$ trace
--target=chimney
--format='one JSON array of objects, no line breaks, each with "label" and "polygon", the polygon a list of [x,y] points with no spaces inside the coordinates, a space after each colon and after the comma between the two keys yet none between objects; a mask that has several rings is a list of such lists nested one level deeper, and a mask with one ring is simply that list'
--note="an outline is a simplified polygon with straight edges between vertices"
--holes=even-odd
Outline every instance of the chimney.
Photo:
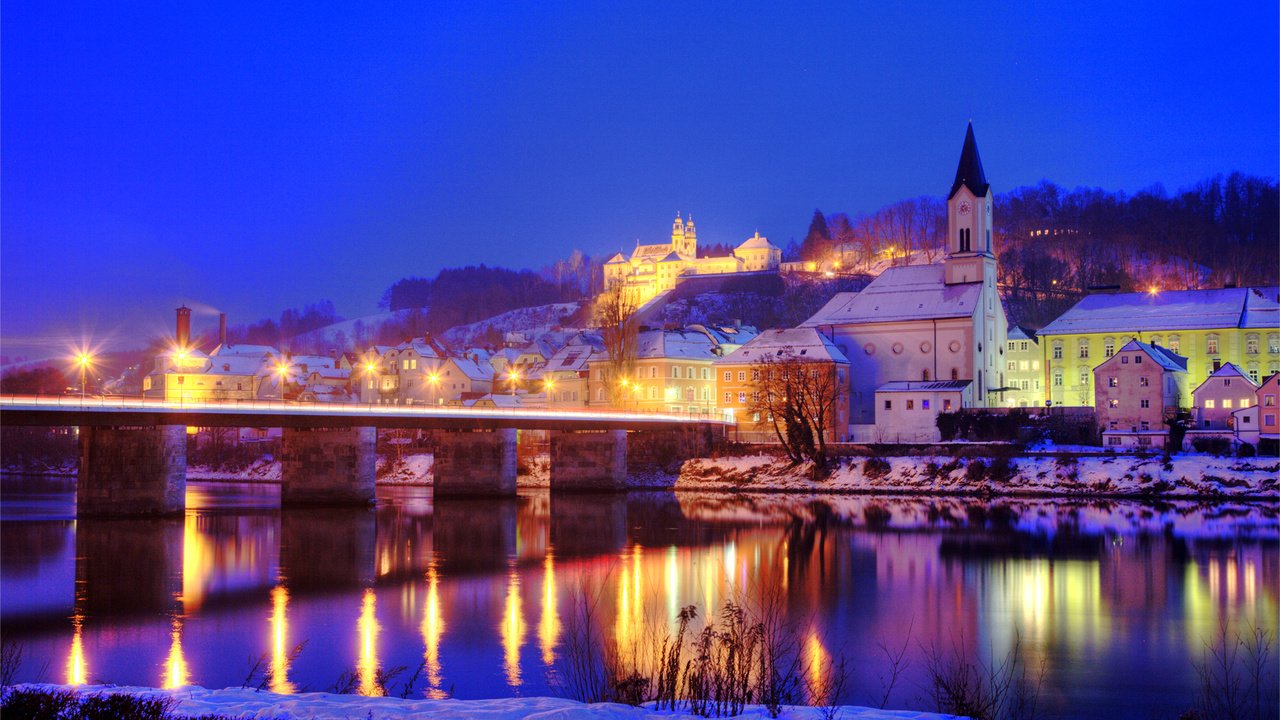
[{"label": "chimney", "polygon": [[177,315],[176,328],[176,337],[178,348],[188,348],[190,340],[190,325],[191,309],[184,305],[176,310]]},{"label": "chimney", "polygon": [[227,313],[220,313],[219,318],[219,329],[218,340],[219,346],[224,347],[227,345]]}]

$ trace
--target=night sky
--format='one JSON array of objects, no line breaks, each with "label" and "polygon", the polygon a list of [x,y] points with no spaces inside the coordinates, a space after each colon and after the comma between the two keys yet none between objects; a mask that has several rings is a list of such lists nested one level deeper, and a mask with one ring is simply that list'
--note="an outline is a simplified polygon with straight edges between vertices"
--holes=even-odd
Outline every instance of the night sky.
[{"label": "night sky", "polygon": [[757,229],[780,245],[803,235],[813,210],[868,212],[894,200],[948,190],[967,120],[973,120],[988,177],[998,192],[1042,180],[1133,192],[1159,182],[1171,191],[1222,171],[1280,175],[1280,56],[1276,2],[1104,4],[1085,11],[1060,2],[998,8],[998,3],[727,3],[692,9],[684,2],[603,3],[593,9],[546,1],[521,8],[475,2],[354,5],[359,14],[309,3],[276,9],[273,3],[106,3],[76,8],[5,0],[0,28],[0,319],[5,355],[59,353],[70,336],[128,346],[172,327],[172,308],[182,303],[244,323],[326,297],[348,318],[373,312],[384,289],[398,278],[476,262],[538,268],[577,247],[593,255],[666,238],[674,212],[692,213],[703,242],[740,242]]}]

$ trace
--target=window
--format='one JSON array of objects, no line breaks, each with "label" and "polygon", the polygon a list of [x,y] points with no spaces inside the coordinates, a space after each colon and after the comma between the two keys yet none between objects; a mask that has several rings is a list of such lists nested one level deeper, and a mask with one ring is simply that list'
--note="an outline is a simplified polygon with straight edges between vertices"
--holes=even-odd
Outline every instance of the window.
[{"label": "window", "polygon": [[1113,430],[1117,429],[1118,423],[1118,422],[1114,420],[1110,420],[1112,421],[1109,421],[1109,429]]},{"label": "window", "polygon": [[744,382],[746,377],[745,371],[738,371],[737,376],[737,380],[740,382]]},{"label": "window", "polygon": [[1052,347],[1052,359],[1058,360],[1063,359],[1063,348],[1061,342],[1055,342]]},{"label": "window", "polygon": [[906,401],[906,410],[910,410],[914,409],[914,400],[910,399],[909,399],[907,400]]},{"label": "window", "polygon": [[1215,400],[1211,399],[1206,399],[1204,402],[1205,409],[1215,409],[1216,405]]},{"label": "window", "polygon": [[1146,436],[1142,436],[1137,438],[1137,444],[1140,446],[1151,446],[1152,442],[1151,438]]},{"label": "window", "polygon": [[758,403],[760,399],[760,393],[758,392],[753,392],[752,395],[752,400],[754,403]]},{"label": "window", "polygon": [[1122,444],[1122,440],[1120,437],[1112,436],[1108,438],[1108,445],[1113,446],[1118,446]]},{"label": "window", "polygon": [[951,380],[959,380],[958,372],[958,368],[951,368]]},{"label": "window", "polygon": [[1150,408],[1150,403],[1149,399],[1140,399],[1140,408]]},{"label": "window", "polygon": [[1063,384],[1063,376],[1061,372],[1056,372],[1053,374],[1052,385],[1055,387],[1061,387]]},{"label": "window", "polygon": [[922,380],[926,382],[930,381],[930,372],[928,369],[924,369],[922,373]]},{"label": "window", "polygon": [[1118,399],[1112,399],[1108,400],[1108,408],[1118,408],[1119,404]]},{"label": "window", "polygon": [[746,401],[746,396],[745,392],[739,392],[738,395],[738,402],[741,403],[745,403]]},{"label": "window", "polygon": [[1268,335],[1268,353],[1272,354],[1276,354],[1280,353],[1280,334],[1272,333]]},{"label": "window", "polygon": [[752,418],[753,422],[759,423],[760,419],[760,415],[757,411],[757,413],[753,413]]},{"label": "window", "polygon": [[648,397],[651,401],[657,399],[657,386],[651,385],[648,389]]},{"label": "window", "polygon": [[1086,341],[1081,341],[1078,347],[1078,357],[1081,359],[1089,359],[1089,347]]},{"label": "window", "polygon": [[1012,371],[1017,370],[1017,362],[1013,360],[1009,360],[1007,363],[1007,370]]},{"label": "window", "polygon": [[759,381],[760,377],[759,376],[759,370],[754,368],[751,372],[751,379],[754,383],[754,381]]},{"label": "window", "polygon": [[1129,356],[1127,355],[1123,355],[1125,356],[1121,356],[1121,364],[1129,364]]},{"label": "window", "polygon": [[1142,355],[1135,355],[1134,358],[1134,364],[1142,364],[1143,360],[1143,359]]},{"label": "window", "polygon": [[1259,346],[1258,337],[1255,335],[1249,335],[1246,340],[1246,353],[1251,355],[1259,353]]},{"label": "window", "polygon": [[1140,421],[1140,429],[1145,431],[1150,429],[1149,421]]},{"label": "window", "polygon": [[1110,338],[1106,338],[1104,341],[1104,357],[1108,358],[1114,355],[1115,349],[1115,344],[1114,339]]},{"label": "window", "polygon": [[891,410],[892,408],[892,401],[887,399],[884,402],[884,409],[887,410]]},{"label": "window", "polygon": [[731,404],[732,400],[732,394],[729,392],[725,392],[724,395],[724,400],[723,400],[726,405]]},{"label": "window", "polygon": [[658,376],[658,366],[650,366],[650,375],[651,379],[656,379]]},{"label": "window", "polygon": [[943,412],[947,412],[951,410],[951,399],[943,399]]},{"label": "window", "polygon": [[1222,404],[1223,409],[1229,409],[1233,408],[1233,400],[1229,398],[1223,399]]},{"label": "window", "polygon": [[1108,377],[1107,381],[1108,387],[1114,388],[1118,387],[1118,379],[1115,377]]},{"label": "window", "polygon": [[732,371],[725,371],[723,378],[725,382],[732,382]]},{"label": "window", "polygon": [[1008,344],[1008,350],[1012,352],[1016,350],[1016,341],[1008,341],[1007,346]]},{"label": "window", "polygon": [[924,398],[921,402],[922,409],[926,410],[930,409],[930,400]]},{"label": "window", "polygon": [[695,368],[691,366],[686,368],[686,379],[695,379],[696,377]]},{"label": "window", "polygon": [[1140,387],[1149,387],[1149,378],[1144,376],[1139,378],[1139,383]]},{"label": "window", "polygon": [[1274,425],[1276,422],[1276,416],[1273,414],[1268,414],[1263,416],[1263,423],[1268,426]]},{"label": "window", "polygon": [[1255,383],[1259,383],[1259,373],[1258,368],[1254,367],[1248,368],[1248,375],[1251,380]]},{"label": "window", "polygon": [[1206,338],[1206,352],[1211,355],[1217,354],[1219,350],[1218,345],[1218,340],[1217,336],[1211,335]]},{"label": "window", "polygon": [[1169,337],[1169,349],[1176,353],[1180,353],[1180,341],[1179,336],[1174,335]]}]

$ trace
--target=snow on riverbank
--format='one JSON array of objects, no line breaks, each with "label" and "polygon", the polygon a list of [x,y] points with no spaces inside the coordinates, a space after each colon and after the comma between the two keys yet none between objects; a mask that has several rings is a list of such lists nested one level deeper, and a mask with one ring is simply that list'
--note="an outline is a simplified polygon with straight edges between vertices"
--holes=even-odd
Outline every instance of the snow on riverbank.
[{"label": "snow on riverbank", "polygon": [[[691,719],[697,716],[608,703],[586,704],[567,699],[543,697],[482,700],[408,700],[386,697],[368,697],[327,693],[305,693],[282,695],[242,688],[211,690],[193,686],[170,690],[136,687],[28,685],[19,687],[48,690],[74,689],[81,693],[124,693],[141,696],[174,698],[177,703],[171,712],[181,716],[221,715],[242,718],[314,718],[332,720],[426,717],[452,719],[515,720],[519,719],[562,720],[654,720]],[[955,716],[908,711],[893,711],[847,706],[837,714],[843,720],[941,720]],[[785,720],[817,720],[823,716],[820,708],[796,707],[787,709],[779,716]],[[736,718],[764,719],[769,717],[763,708],[754,705]]]},{"label": "snow on riverbank", "polygon": [[786,461],[767,455],[691,460],[683,465],[675,490],[862,492],[929,494],[1210,497],[1280,497],[1280,460],[1273,458],[1239,459],[1187,454],[1175,456],[1167,466],[1158,456],[1030,457],[964,459],[941,456],[926,457],[840,458],[839,465],[825,479],[813,480],[811,465],[792,466]]}]

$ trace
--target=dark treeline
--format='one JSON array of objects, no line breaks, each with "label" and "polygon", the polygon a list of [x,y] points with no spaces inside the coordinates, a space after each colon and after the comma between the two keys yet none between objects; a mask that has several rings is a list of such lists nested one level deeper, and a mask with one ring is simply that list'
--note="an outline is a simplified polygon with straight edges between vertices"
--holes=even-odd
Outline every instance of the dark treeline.
[{"label": "dark treeline", "polygon": [[416,277],[404,278],[391,285],[383,295],[380,306],[391,311],[425,308],[423,329],[432,332],[440,332],[453,326],[475,322],[513,309],[559,302],[564,296],[562,288],[530,270],[517,271],[504,268],[481,265],[444,269],[432,280]]},{"label": "dark treeline", "polygon": [[[321,300],[317,302],[305,305],[302,309],[291,308],[283,311],[279,320],[265,319],[246,326],[238,326],[229,330],[229,340],[236,343],[258,344],[278,346],[287,339],[337,322],[341,319],[337,314],[331,301]],[[212,331],[206,331],[207,341],[213,338]]]},{"label": "dark treeline", "polygon": [[[1275,180],[1234,173],[1212,177],[1171,195],[1159,184],[1131,195],[1094,188],[1066,189],[1047,181],[995,195],[995,247],[999,254],[1002,291],[1017,321],[1036,328],[1066,309],[1093,286],[1118,286],[1123,292],[1157,287],[1164,290],[1276,284],[1280,261],[1280,195]],[[867,270],[879,262],[934,262],[945,252],[946,206],[944,198],[922,197],[895,203],[854,219],[843,213],[825,215],[816,210],[799,250],[805,260],[839,260],[849,271]]]}]

